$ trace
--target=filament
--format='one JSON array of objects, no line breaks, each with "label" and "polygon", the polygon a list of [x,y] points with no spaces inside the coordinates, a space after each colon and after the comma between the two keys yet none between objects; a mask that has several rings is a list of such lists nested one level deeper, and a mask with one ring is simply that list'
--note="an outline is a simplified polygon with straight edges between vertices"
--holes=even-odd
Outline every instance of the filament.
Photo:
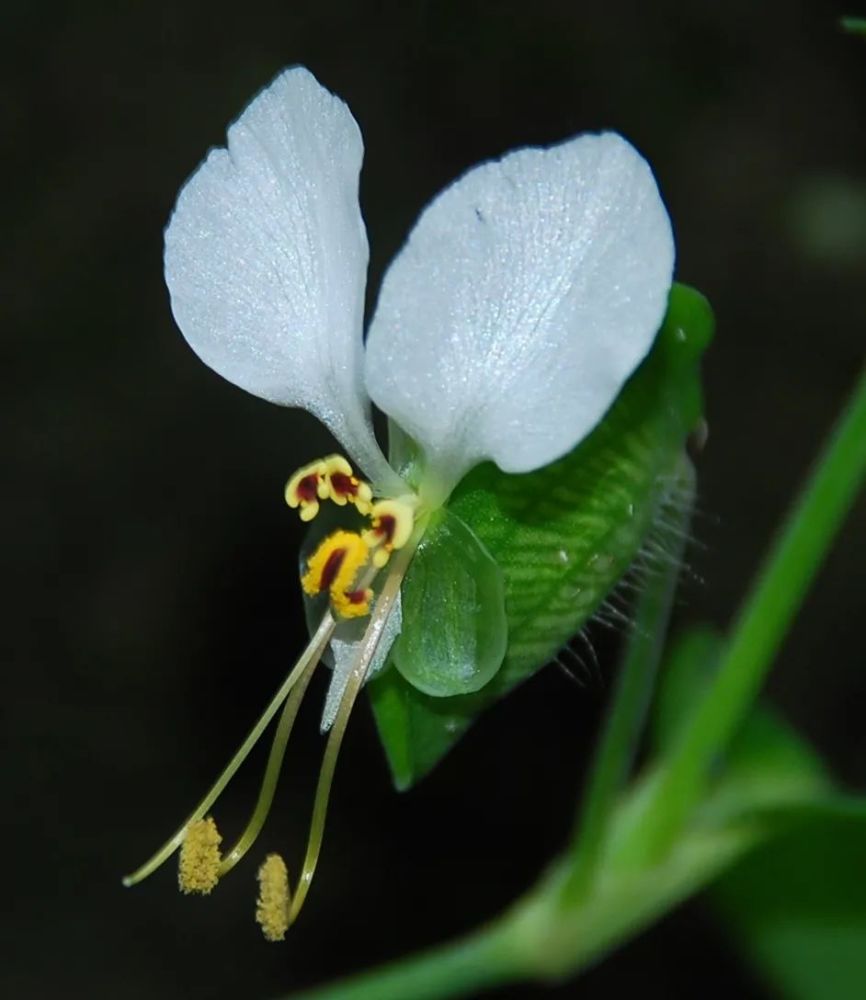
[{"label": "filament", "polygon": [[257,802],[248,824],[238,839],[222,860],[219,870],[220,878],[228,873],[245,855],[258,837],[270,811],[287,746],[301,703],[317,663],[313,660],[299,677],[285,702],[274,736]]},{"label": "filament", "polygon": [[[276,729],[257,801],[247,825],[231,849],[225,854],[219,869],[220,878],[228,873],[244,856],[254,844],[264,825],[272,805],[288,742],[302,701],[318,661],[311,660],[306,669],[298,678],[285,703]],[[334,758],[330,763],[330,774],[324,794],[319,841],[321,840],[328,795],[338,752],[342,739],[342,732],[333,745],[330,739],[326,745],[322,768],[323,774],[331,752]],[[356,586],[366,589],[378,573],[376,566],[370,565]],[[365,677],[367,668],[365,666],[362,678],[346,710],[346,721]],[[387,619],[392,599],[383,607],[381,620],[383,624]],[[314,824],[319,791],[323,787],[321,775],[314,807]],[[341,699],[339,711],[343,708],[344,699]],[[352,671],[348,687],[356,671]],[[378,637],[372,653],[378,644]]]},{"label": "filament", "polygon": [[[178,829],[152,857],[132,873],[123,878],[123,884],[128,887],[136,884],[151,874],[165,862],[180,846],[190,825],[202,819],[225,788],[256,744],[272,719],[302,678],[305,688],[313,668],[320,660],[335,628],[335,621],[330,613],[326,612],[314,636],[244,741],[212,787]],[[266,794],[263,787],[255,813]],[[287,725],[290,732],[293,715]],[[270,803],[268,799],[265,809],[265,814]],[[232,855],[239,845],[235,845]]]},{"label": "filament", "polygon": [[361,642],[361,649],[355,666],[351,672],[326,744],[315,795],[306,852],[296,888],[290,899],[288,914],[288,926],[292,925],[299,915],[309,890],[321,851],[330,792],[337,760],[352,709],[365,680],[399,591],[401,583],[417,543],[423,531],[423,526],[416,531],[412,541],[398,552],[376,602],[370,623]]}]

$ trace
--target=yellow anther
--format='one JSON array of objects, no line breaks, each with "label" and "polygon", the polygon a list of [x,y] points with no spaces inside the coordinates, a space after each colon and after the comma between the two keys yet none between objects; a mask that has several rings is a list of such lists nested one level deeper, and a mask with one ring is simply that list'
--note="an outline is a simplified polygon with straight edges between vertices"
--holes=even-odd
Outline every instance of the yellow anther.
[{"label": "yellow anther", "polygon": [[300,516],[303,521],[311,521],[319,511],[320,501],[328,498],[330,491],[327,475],[327,466],[325,460],[317,460],[297,470],[289,480],[285,488],[285,498],[288,505],[294,509],[300,507]]},{"label": "yellow anther", "polygon": [[212,816],[190,824],[180,850],[178,879],[180,890],[186,894],[194,893],[209,894],[217,884],[221,857],[219,847],[222,840]]},{"label": "yellow anther", "polygon": [[352,468],[348,461],[341,455],[331,455],[324,459],[323,463],[325,467],[330,499],[340,506],[350,503],[354,504],[362,515],[366,515],[370,509],[372,498],[372,489],[368,484],[354,475]]},{"label": "yellow anther", "polygon": [[372,559],[374,565],[379,569],[386,564],[392,551],[402,548],[410,538],[413,529],[415,504],[406,499],[390,499],[379,501],[372,505],[370,512],[371,528],[364,532],[364,538],[367,544],[374,552]]},{"label": "yellow anther", "polygon": [[362,588],[353,591],[345,592],[332,590],[331,596],[333,608],[340,617],[346,619],[368,616],[374,595],[373,589],[367,588]]},{"label": "yellow anther", "polygon": [[301,580],[304,591],[311,597],[328,590],[333,608],[339,616],[346,618],[360,617],[368,613],[372,593],[366,588],[359,588],[357,584],[358,576],[370,560],[370,551],[362,536],[357,533],[339,530],[327,537],[308,560],[308,569]]},{"label": "yellow anther", "polygon": [[338,530],[325,538],[307,561],[308,569],[301,580],[304,591],[310,596],[314,596],[326,590],[337,588],[344,590],[351,589],[360,570],[369,559],[369,549],[363,538],[358,533],[342,530]]},{"label": "yellow anther", "polygon": [[277,854],[269,854],[260,867],[257,876],[259,888],[256,910],[256,920],[262,929],[265,939],[274,942],[283,940],[289,925],[288,918],[290,899],[287,868],[281,856]]}]

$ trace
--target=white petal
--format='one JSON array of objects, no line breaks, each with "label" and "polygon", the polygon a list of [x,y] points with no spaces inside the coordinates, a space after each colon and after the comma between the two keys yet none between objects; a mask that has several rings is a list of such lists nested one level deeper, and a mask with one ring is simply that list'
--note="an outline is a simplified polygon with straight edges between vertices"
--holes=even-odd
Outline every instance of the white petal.
[{"label": "white petal", "polygon": [[385,278],[368,340],[364,373],[371,398],[423,446],[433,473],[446,491],[476,462],[491,458],[506,472],[525,472],[543,466],[569,451],[603,417],[622,385],[647,352],[662,321],[673,272],[674,246],[670,222],[648,164],[623,138],[611,133],[581,136],[549,149],[523,149],[472,170],[430,203]]},{"label": "white petal", "polygon": [[320,417],[369,475],[379,475],[385,463],[373,438],[362,374],[362,327],[368,248],[358,201],[358,178],[364,149],[359,129],[345,104],[319,85],[307,69],[293,68],[282,73],[250,103],[228,132],[228,149],[214,149],[182,189],[165,235],[165,272],[174,316],[187,341],[202,360],[229,381],[258,396],[283,405],[304,407]]}]

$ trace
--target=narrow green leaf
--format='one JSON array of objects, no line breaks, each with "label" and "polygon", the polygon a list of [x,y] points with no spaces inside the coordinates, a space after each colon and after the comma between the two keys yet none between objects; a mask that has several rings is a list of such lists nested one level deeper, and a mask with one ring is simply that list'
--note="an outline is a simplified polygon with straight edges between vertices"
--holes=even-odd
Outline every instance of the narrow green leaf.
[{"label": "narrow green leaf", "polygon": [[785,521],[735,621],[710,684],[689,716],[675,745],[663,763],[651,811],[645,815],[642,831],[645,848],[657,859],[661,859],[677,837],[678,829],[688,821],[718,758],[725,753],[751,711],[763,681],[827,553],[866,476],[866,372],[862,373],[819,458],[817,465]]},{"label": "narrow green leaf", "polygon": [[711,895],[716,907],[744,951],[779,994],[789,1000],[861,1000],[866,994],[866,802],[848,810],[848,815],[818,816],[749,856],[717,883]]},{"label": "narrow green leaf", "polygon": [[[788,726],[766,708],[759,708],[745,723],[732,742],[710,796],[698,813],[700,824],[761,822],[767,841],[723,876],[713,887],[709,897],[743,951],[780,995],[791,1000],[858,1000],[866,995],[866,801],[839,793],[817,754]],[[672,662],[671,686],[682,693],[690,681],[693,689],[680,703],[684,711],[699,701],[718,659],[718,648],[707,657],[707,633],[695,633],[680,644]]]},{"label": "narrow green leaf", "polygon": [[[807,812],[828,801],[836,801],[838,794],[831,778],[812,749],[770,707],[759,705],[737,733],[724,756],[717,759],[707,798],[700,808],[700,822],[729,822],[733,819],[778,816],[785,824],[793,820],[790,810],[805,808]],[[711,684],[724,649],[723,636],[707,627],[698,627],[685,632],[673,645],[663,670],[653,714],[653,742],[664,769],[664,756],[676,749],[680,735]]]}]

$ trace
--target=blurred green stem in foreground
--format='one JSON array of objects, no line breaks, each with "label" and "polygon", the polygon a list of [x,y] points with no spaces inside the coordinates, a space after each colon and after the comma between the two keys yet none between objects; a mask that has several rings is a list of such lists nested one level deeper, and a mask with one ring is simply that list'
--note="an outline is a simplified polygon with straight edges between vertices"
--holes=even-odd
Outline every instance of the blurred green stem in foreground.
[{"label": "blurred green stem in foreground", "polygon": [[663,766],[652,809],[647,812],[642,837],[646,848],[657,855],[663,855],[679,832],[695,802],[709,767],[726,746],[753,704],[762,683],[843,520],[855,498],[866,471],[866,376],[863,372],[853,398],[834,431],[815,470],[781,530],[765,566],[759,572],[723,650],[717,676],[691,718],[672,757]]},{"label": "blurred green stem in foreground", "polygon": [[840,25],[845,32],[866,37],[866,18],[858,17],[844,17],[840,19]]},{"label": "blurred green stem in foreground", "polygon": [[[643,594],[607,726],[592,773],[574,847],[558,861],[532,890],[492,923],[467,937],[359,976],[302,995],[309,1000],[405,1000],[467,995],[506,981],[563,978],[589,966],[678,903],[707,884],[780,829],[771,821],[773,802],[763,815],[751,796],[738,805],[729,787],[718,795],[709,775],[748,718],[763,680],[866,474],[866,375],[864,371],[801,496],[790,513],[721,650],[718,666],[672,742],[623,793],[621,789],[643,718],[648,682],[662,648],[670,603],[671,579],[660,574]],[[830,787],[804,780],[801,802],[791,801],[788,812],[822,802]]]}]

